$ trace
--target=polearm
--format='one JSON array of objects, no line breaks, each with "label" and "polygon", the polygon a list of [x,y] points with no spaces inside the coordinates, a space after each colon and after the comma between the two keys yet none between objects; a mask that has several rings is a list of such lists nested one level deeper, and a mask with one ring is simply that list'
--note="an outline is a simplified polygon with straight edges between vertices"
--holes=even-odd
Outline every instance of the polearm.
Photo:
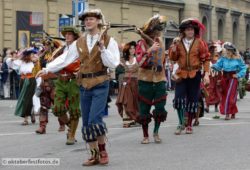
[{"label": "polearm", "polygon": [[[103,27],[108,26],[111,28],[136,28],[136,26],[135,25],[127,24],[121,24],[107,23],[109,24],[104,24],[100,25]],[[83,27],[84,29],[85,25],[76,25],[76,27]]]},{"label": "polearm", "polygon": [[155,41],[150,37],[146,34],[144,33],[143,32],[140,28],[134,27],[135,28],[130,28],[119,31],[118,32],[118,33],[133,32],[139,34],[151,47],[153,45]]},{"label": "polearm", "polygon": [[52,40],[53,39],[58,40],[65,41],[65,38],[57,37],[51,36],[46,32],[43,30],[42,32],[45,34],[48,39]]},{"label": "polearm", "polygon": [[[131,28],[135,29],[136,27],[135,25],[127,24],[120,24],[108,23],[104,23],[106,24],[101,24],[102,29],[100,33],[99,37],[97,41],[97,44],[99,44],[99,43],[105,34],[107,34],[107,31],[111,28],[128,28],[132,29]],[[85,25],[76,25],[76,27],[86,28],[85,27]]]}]

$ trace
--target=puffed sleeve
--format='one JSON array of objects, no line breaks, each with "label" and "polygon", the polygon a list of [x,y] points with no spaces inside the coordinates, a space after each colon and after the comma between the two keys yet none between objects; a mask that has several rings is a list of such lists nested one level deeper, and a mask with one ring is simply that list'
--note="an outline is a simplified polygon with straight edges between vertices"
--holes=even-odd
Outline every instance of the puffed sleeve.
[{"label": "puffed sleeve", "polygon": [[107,47],[107,49],[101,50],[101,57],[102,61],[105,66],[110,68],[113,69],[114,69],[119,65],[120,61],[120,54],[117,42],[112,38],[110,38],[110,41]]},{"label": "puffed sleeve", "polygon": [[65,51],[59,56],[54,60],[46,65],[46,66],[47,67],[42,69],[46,71],[46,72],[50,72],[55,73],[61,70],[66,67],[70,64],[74,62],[79,56],[77,49],[76,42],[75,40],[68,48],[69,49]]},{"label": "puffed sleeve", "polygon": [[211,60],[210,55],[207,44],[202,39],[200,42],[200,49],[199,47],[200,51],[200,57],[203,64],[203,67],[205,72],[209,72],[210,70],[210,62]]},{"label": "puffed sleeve", "polygon": [[237,73],[237,77],[239,78],[243,78],[246,74],[247,67],[243,60],[244,59],[239,59],[238,61],[239,67],[238,65],[239,70],[238,68],[239,71]]},{"label": "puffed sleeve", "polygon": [[[179,58],[178,48],[177,44],[174,44],[174,43],[170,46],[169,51],[169,59],[172,61],[177,61]],[[175,50],[172,49],[176,48],[175,49]]]},{"label": "puffed sleeve", "polygon": [[19,60],[12,60],[11,58],[7,58],[6,63],[8,66],[8,67],[13,69],[14,70],[19,70],[20,67],[22,63],[22,61],[18,59]]},{"label": "puffed sleeve", "polygon": [[216,63],[212,65],[212,69],[216,70],[217,71],[222,71],[223,67],[223,65],[224,57],[220,57]]},{"label": "puffed sleeve", "polygon": [[146,46],[144,40],[140,40],[137,44],[136,49],[136,59],[140,66],[144,64],[144,62],[147,57],[146,58],[147,52]]}]

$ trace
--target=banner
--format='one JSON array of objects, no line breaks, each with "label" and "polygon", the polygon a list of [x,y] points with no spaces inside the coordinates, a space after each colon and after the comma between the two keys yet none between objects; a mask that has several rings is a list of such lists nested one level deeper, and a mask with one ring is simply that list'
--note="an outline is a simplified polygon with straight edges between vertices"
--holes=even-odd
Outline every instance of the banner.
[{"label": "banner", "polygon": [[16,14],[16,31],[17,29],[16,35],[17,37],[16,46],[18,49],[21,48],[25,48],[30,46],[32,42],[36,42],[40,41],[41,38],[43,38],[43,32],[42,34],[43,26],[43,13],[39,12],[18,11],[17,11]]}]

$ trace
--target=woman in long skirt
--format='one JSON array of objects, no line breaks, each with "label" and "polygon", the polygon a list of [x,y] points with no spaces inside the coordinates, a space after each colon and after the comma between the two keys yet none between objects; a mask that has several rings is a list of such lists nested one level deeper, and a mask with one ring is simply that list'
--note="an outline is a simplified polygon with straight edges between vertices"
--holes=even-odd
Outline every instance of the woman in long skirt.
[{"label": "woman in long skirt", "polygon": [[223,71],[223,74],[221,82],[222,87],[222,99],[220,105],[220,113],[225,116],[225,120],[235,119],[235,115],[238,111],[238,109],[236,104],[237,98],[237,93],[238,81],[239,79],[244,77],[246,73],[247,68],[243,60],[239,54],[236,48],[232,43],[227,42],[223,44],[224,50],[221,57],[220,58],[217,62],[217,63],[212,66],[212,68],[218,71]]},{"label": "woman in long skirt", "polygon": [[[210,82],[207,88],[208,93],[209,95],[205,98],[206,104],[205,112],[209,112],[209,107],[212,105],[216,106],[215,107],[215,112],[218,112],[218,106],[221,100],[221,86],[220,82],[221,80],[221,76],[222,76],[220,71],[218,71],[211,69],[210,72]],[[214,42],[210,45],[209,50],[211,54],[211,62],[210,64],[211,66],[216,63],[221,55],[222,49],[222,42],[219,40]]]},{"label": "woman in long skirt", "polygon": [[16,59],[8,58],[7,61],[6,61],[9,67],[15,70],[18,70],[21,76],[20,87],[20,93],[16,107],[15,111],[15,115],[19,116],[24,118],[24,123],[23,121],[22,125],[28,125],[28,119],[29,115],[31,118],[31,122],[35,124],[35,118],[34,114],[32,114],[33,103],[32,102],[32,98],[35,92],[36,84],[35,76],[33,73],[33,69],[35,68],[34,59],[34,54],[37,52],[33,49],[27,49],[22,52],[20,59]]},{"label": "woman in long skirt", "polygon": [[123,119],[123,127],[127,128],[134,124],[136,119],[139,112],[138,103],[138,82],[137,77],[138,69],[138,65],[136,61],[135,54],[135,48],[136,44],[135,42],[131,42],[127,44],[126,44],[123,51],[123,54],[125,61],[123,64],[125,68],[125,73],[122,85],[120,87],[117,99],[116,104],[118,108],[118,111],[120,115]]}]

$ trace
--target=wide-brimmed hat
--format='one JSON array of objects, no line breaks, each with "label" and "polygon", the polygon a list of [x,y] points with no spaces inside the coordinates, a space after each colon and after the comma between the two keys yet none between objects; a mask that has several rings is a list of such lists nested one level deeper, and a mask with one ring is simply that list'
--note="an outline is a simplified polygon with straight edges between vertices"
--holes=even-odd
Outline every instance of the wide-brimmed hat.
[{"label": "wide-brimmed hat", "polygon": [[143,26],[141,29],[145,34],[149,34],[154,32],[155,31],[163,31],[164,27],[165,28],[167,20],[167,17],[166,16],[162,16],[158,14],[155,15],[148,20]]},{"label": "wide-brimmed hat", "polygon": [[132,46],[136,47],[136,42],[134,41],[132,41],[124,45],[123,49],[122,53],[123,51],[123,56],[124,58],[128,58],[130,54],[129,55],[129,51],[131,47]]},{"label": "wide-brimmed hat", "polygon": [[79,20],[80,20],[84,21],[86,17],[94,17],[101,20],[103,19],[103,15],[100,9],[90,9],[85,11],[79,16]]},{"label": "wide-brimmed hat", "polygon": [[214,45],[216,48],[216,52],[221,52],[222,51],[222,47],[223,43],[221,40],[216,40],[218,41],[214,41]]},{"label": "wide-brimmed hat", "polygon": [[221,40],[215,40],[217,41],[212,41],[208,43],[208,45],[209,51],[220,52],[222,51],[222,47],[223,43]]},{"label": "wide-brimmed hat", "polygon": [[28,48],[24,50],[21,55],[24,57],[25,56],[29,56],[31,54],[37,54],[37,50],[34,48]]},{"label": "wide-brimmed hat", "polygon": [[78,39],[79,35],[79,30],[76,28],[72,26],[64,26],[66,27],[62,27],[61,32],[61,33],[65,38],[65,34],[68,32],[72,32]]},{"label": "wide-brimmed hat", "polygon": [[123,49],[123,53],[124,52],[130,51],[129,50],[131,47],[132,46],[136,47],[136,42],[134,41],[132,41],[124,45]]},{"label": "wide-brimmed hat", "polygon": [[50,46],[54,48],[57,48],[61,46],[61,43],[59,41],[50,39],[49,38],[45,38],[41,40],[41,43],[45,46],[46,45]]},{"label": "wide-brimmed hat", "polygon": [[237,50],[235,45],[230,42],[226,42],[223,44],[223,48],[225,48],[227,50],[233,51],[235,53]]},{"label": "wide-brimmed hat", "polygon": [[206,30],[205,26],[197,19],[193,18],[186,18],[188,19],[184,19],[181,23],[179,27],[180,33],[182,33],[186,30],[185,29],[189,28],[193,28],[195,31],[196,36],[201,36]]}]

